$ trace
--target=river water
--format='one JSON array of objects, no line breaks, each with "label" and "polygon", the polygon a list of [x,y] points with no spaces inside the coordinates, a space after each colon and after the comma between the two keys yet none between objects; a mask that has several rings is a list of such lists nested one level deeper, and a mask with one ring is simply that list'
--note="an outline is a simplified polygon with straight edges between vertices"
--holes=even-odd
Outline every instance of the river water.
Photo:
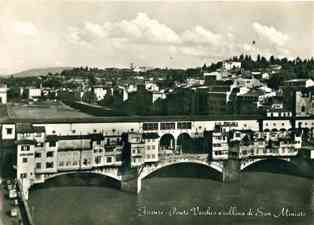
[{"label": "river water", "polygon": [[[217,180],[216,174],[209,176],[203,176],[201,172],[204,168],[192,170],[188,177],[181,177],[175,176],[182,172],[182,168],[175,168],[171,170],[143,181],[142,192],[138,195],[122,192],[117,189],[95,182],[103,179],[102,177],[90,178],[74,176],[65,176],[57,178],[50,183],[33,189],[30,196],[30,204],[36,225],[120,225],[124,224],[137,225],[187,225],[198,224],[203,225],[207,224],[224,225],[271,225],[284,224],[309,225],[314,224],[314,180],[290,175],[256,171],[243,172],[239,183],[229,184],[224,184]],[[82,179],[86,185],[81,185]],[[194,177],[189,176],[194,173]]]}]

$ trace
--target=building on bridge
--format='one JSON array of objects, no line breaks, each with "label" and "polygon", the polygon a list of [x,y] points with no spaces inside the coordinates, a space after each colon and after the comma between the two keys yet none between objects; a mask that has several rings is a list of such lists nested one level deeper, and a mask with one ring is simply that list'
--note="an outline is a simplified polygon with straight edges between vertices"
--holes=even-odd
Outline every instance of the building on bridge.
[{"label": "building on bridge", "polygon": [[17,177],[21,182],[27,191],[31,185],[44,182],[46,178],[53,174],[66,171],[89,170],[106,167],[113,168],[122,166],[122,153],[123,147],[120,135],[115,135],[105,136],[99,133],[93,133],[86,135],[67,135],[63,136],[57,135],[46,135],[45,131],[45,127],[39,126],[34,126],[30,124],[19,124],[16,129],[17,135]]},{"label": "building on bridge", "polygon": [[238,152],[237,158],[242,159],[250,157],[263,157],[267,156],[274,157],[289,157],[297,155],[302,146],[302,133],[298,132],[285,131],[285,132],[280,131],[274,132],[254,132],[250,130],[240,130],[232,129],[227,131],[218,126],[212,134],[212,160],[225,160],[229,158],[234,156],[234,148],[239,148],[235,152]]}]

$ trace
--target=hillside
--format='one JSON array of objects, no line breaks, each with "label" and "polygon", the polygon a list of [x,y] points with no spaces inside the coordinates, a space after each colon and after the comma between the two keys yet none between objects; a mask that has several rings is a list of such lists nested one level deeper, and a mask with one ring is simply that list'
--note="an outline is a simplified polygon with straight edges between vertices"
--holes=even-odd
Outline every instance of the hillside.
[{"label": "hillside", "polygon": [[31,69],[23,71],[13,74],[11,74],[15,77],[27,77],[38,76],[43,75],[44,76],[48,74],[48,73],[52,73],[52,74],[56,73],[60,73],[62,71],[66,69],[70,69],[72,67],[49,67],[47,68],[39,68]]}]

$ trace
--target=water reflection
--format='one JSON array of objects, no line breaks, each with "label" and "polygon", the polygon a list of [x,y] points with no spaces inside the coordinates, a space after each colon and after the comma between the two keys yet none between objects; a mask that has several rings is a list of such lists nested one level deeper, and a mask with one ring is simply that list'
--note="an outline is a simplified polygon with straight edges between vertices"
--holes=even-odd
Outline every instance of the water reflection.
[{"label": "water reflection", "polygon": [[[232,184],[224,184],[218,181],[207,178],[194,178],[156,177],[144,180],[142,192],[138,195],[121,192],[119,190],[100,186],[89,187],[83,186],[71,187],[67,186],[59,187],[48,186],[50,188],[36,189],[31,192],[30,204],[35,207],[35,222],[39,225],[79,225],[128,224],[132,225],[161,224],[186,225],[195,224],[225,224],[252,225],[258,224],[262,225],[291,224],[304,225],[311,224],[313,220],[314,204],[314,180],[287,175],[258,172],[251,172],[241,174],[241,182]],[[282,209],[288,209],[292,212],[304,211],[307,216],[281,216]],[[147,213],[143,215],[144,208]],[[217,214],[223,212],[224,216]],[[275,214],[280,217],[275,218]]]}]

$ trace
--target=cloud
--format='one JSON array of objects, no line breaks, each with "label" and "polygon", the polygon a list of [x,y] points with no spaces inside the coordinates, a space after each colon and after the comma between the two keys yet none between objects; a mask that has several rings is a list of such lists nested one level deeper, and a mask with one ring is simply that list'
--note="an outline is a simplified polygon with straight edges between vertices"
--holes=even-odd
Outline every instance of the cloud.
[{"label": "cloud", "polygon": [[121,32],[133,39],[137,39],[154,43],[166,43],[177,44],[181,42],[180,38],[175,31],[174,31],[169,27],[167,25],[163,24],[156,20],[150,18],[144,13],[138,13],[136,18],[130,21],[124,20],[116,25],[121,29]]},{"label": "cloud", "polygon": [[74,39],[78,39],[83,40],[90,42],[97,38],[127,39],[132,42],[136,42],[158,44],[177,44],[181,43],[181,40],[177,33],[167,26],[149,17],[144,13],[138,13],[136,17],[132,20],[123,20],[115,23],[107,22],[102,25],[95,23],[89,22],[85,22],[83,27],[79,29],[79,28],[74,32],[69,33],[70,36],[75,36]]},{"label": "cloud", "polygon": [[26,21],[14,21],[9,28],[9,30],[11,26],[12,31],[17,34],[19,35],[31,37],[35,37],[39,34],[39,30],[38,29],[33,23]]},{"label": "cloud", "polygon": [[89,22],[85,22],[84,27],[86,30],[88,32],[93,35],[98,36],[96,37],[102,38],[108,36],[110,31],[110,28],[107,26],[106,25],[102,26],[98,24]]},{"label": "cloud", "polygon": [[289,36],[288,35],[283,33],[275,28],[271,26],[270,27],[265,25],[263,25],[257,22],[255,22],[252,24],[254,31],[258,34],[263,38],[279,47],[280,47],[284,46],[287,42],[289,38]]},{"label": "cloud", "polygon": [[186,30],[182,35],[182,39],[186,42],[190,43],[205,44],[219,45],[222,38],[220,34],[217,34],[211,31],[206,29],[201,26],[196,26],[194,29],[190,30]]}]

